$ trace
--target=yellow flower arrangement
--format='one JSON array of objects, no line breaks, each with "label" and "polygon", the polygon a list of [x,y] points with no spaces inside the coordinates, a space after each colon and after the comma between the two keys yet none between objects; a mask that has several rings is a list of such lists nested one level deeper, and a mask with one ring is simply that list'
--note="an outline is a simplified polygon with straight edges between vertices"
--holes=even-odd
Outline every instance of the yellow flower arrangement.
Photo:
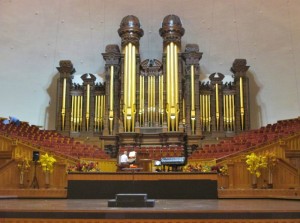
[{"label": "yellow flower arrangement", "polygon": [[20,158],[16,158],[18,159],[18,163],[17,166],[20,172],[27,172],[30,168],[30,163],[29,159],[25,158],[24,159]]},{"label": "yellow flower arrangement", "polygon": [[41,155],[41,156],[38,162],[41,164],[42,168],[42,169],[44,172],[48,172],[49,171],[50,173],[53,172],[54,166],[53,168],[53,164],[57,161],[56,160],[53,156],[50,155],[50,157],[47,152],[45,155]]},{"label": "yellow flower arrangement", "polygon": [[266,158],[265,156],[259,156],[254,153],[250,153],[252,154],[246,156],[246,164],[248,165],[247,170],[249,170],[251,174],[255,174],[258,179],[261,175],[261,171],[260,170],[261,168],[265,168],[267,167],[267,163]]},{"label": "yellow flower arrangement", "polygon": [[221,167],[220,170],[221,175],[228,175],[228,167],[229,166],[225,165]]}]

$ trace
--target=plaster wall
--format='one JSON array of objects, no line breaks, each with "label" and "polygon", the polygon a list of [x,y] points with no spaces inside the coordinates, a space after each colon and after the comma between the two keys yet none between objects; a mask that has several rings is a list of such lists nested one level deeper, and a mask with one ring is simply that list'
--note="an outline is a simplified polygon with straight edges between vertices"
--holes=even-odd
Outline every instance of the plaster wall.
[{"label": "plaster wall", "polygon": [[120,0],[47,0],[0,0],[0,117],[16,116],[20,119],[47,129],[55,129],[56,85],[58,74],[56,68],[61,60],[68,59],[72,61],[76,70],[75,81],[81,82],[80,76],[85,73],[94,73],[100,82],[104,68],[104,61],[101,54],[105,51],[106,44],[120,44],[120,38],[117,32],[122,18],[131,14],[138,17],[144,31],[144,35],[140,42],[140,52],[142,60],[155,58],[161,60],[162,54],[162,39],[158,32],[164,17],[170,14],[175,14],[180,17],[186,32],[182,39],[183,50],[187,43],[194,43],[198,44],[203,55],[201,62],[201,80],[206,80],[209,74],[216,72],[223,73],[228,81],[232,81],[230,68],[235,58],[245,58],[250,66],[248,73],[250,79],[251,99],[251,127],[256,128],[278,120],[298,117],[300,113],[300,13],[300,0],[274,0],[270,1],[252,0],[166,0],[162,1],[154,0],[134,0],[130,1]]}]

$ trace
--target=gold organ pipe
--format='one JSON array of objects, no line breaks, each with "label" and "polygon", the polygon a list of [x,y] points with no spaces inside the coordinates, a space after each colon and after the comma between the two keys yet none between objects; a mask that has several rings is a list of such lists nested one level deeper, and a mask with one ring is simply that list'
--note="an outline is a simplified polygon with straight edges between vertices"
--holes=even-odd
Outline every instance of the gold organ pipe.
[{"label": "gold organ pipe", "polygon": [[219,97],[218,84],[216,84],[216,113],[219,114]]},{"label": "gold organ pipe", "polygon": [[229,107],[230,109],[229,104],[229,95],[225,95],[226,101],[226,124],[227,130],[230,130],[230,119],[229,116],[230,118]]},{"label": "gold organ pipe", "polygon": [[74,124],[73,122],[74,126],[74,131],[77,131],[77,125],[79,124],[78,113],[77,114],[78,110],[77,111],[78,103],[78,96],[74,96]]},{"label": "gold organ pipe", "polygon": [[208,106],[207,101],[207,95],[203,95],[202,97],[203,101],[203,127],[206,129],[208,121],[207,116],[208,111],[208,107],[206,106]]},{"label": "gold organ pipe", "polygon": [[156,85],[155,81],[156,77],[154,75],[153,78],[153,118],[155,122],[156,120],[156,111],[157,113],[156,108],[156,104],[155,91]]},{"label": "gold organ pipe", "polygon": [[98,130],[97,129],[98,123],[97,118],[98,120],[98,114],[97,113],[98,109],[97,111],[98,104],[98,100],[97,102],[98,96],[95,96],[95,101],[94,116],[94,131]]},{"label": "gold organ pipe", "polygon": [[175,102],[174,106],[176,110],[175,112],[176,116],[175,121],[176,122],[175,127],[175,131],[178,131],[179,117],[179,107],[178,90],[179,90],[178,85],[178,59],[177,46],[178,45],[174,44],[174,76],[174,84],[175,86],[173,91],[175,95]]},{"label": "gold organ pipe", "polygon": [[73,99],[74,101],[73,97],[75,96],[71,96],[71,112],[70,117],[71,115],[70,119],[71,123],[71,131],[73,131],[74,116],[73,110],[74,108],[74,104]]},{"label": "gold organ pipe", "polygon": [[206,126],[206,118],[205,114],[206,110],[205,95],[202,95],[202,115],[203,121],[202,119],[203,128],[207,127]]},{"label": "gold organ pipe", "polygon": [[148,92],[149,90],[148,95],[149,93],[148,108],[149,108],[148,111],[149,111],[148,120],[151,124],[152,122],[152,76],[149,76],[148,79]]},{"label": "gold organ pipe", "polygon": [[192,134],[196,133],[195,132],[195,119],[193,119],[191,120],[192,126],[191,125],[192,128]]},{"label": "gold organ pipe", "polygon": [[235,98],[233,94],[232,96],[232,116],[233,130],[235,129]]},{"label": "gold organ pipe", "polygon": [[126,45],[125,48],[125,54],[124,71],[124,90],[123,97],[124,103],[123,107],[124,123],[124,131],[127,132],[127,101],[128,81],[128,45]]},{"label": "gold organ pipe", "polygon": [[241,76],[240,79],[240,95],[241,111],[241,129],[244,130],[244,99],[243,84],[243,80]]},{"label": "gold organ pipe", "polygon": [[[172,41],[171,44],[170,51],[171,49],[170,56],[171,56],[170,61],[171,59],[170,68],[170,79],[171,77],[170,85],[171,83],[170,87],[170,91],[169,94],[171,95],[171,92],[174,91],[174,49],[173,45],[174,45]],[[173,107],[175,102],[175,100],[174,96],[175,95],[171,96],[171,106]]]},{"label": "gold organ pipe", "polygon": [[127,81],[128,85],[128,89],[126,93],[127,93],[127,100],[128,106],[131,106],[131,96],[130,92],[132,88],[131,77],[132,73],[131,75],[132,67],[132,45],[130,42],[128,45],[129,49],[128,50],[128,74],[127,78],[128,82]]},{"label": "gold organ pipe", "polygon": [[227,120],[228,130],[231,130],[231,103],[230,99],[231,101],[230,95],[226,95],[227,99]]},{"label": "gold organ pipe", "polygon": [[219,93],[218,84],[216,84],[216,129],[219,130],[219,115],[220,117],[219,110]]},{"label": "gold organ pipe", "polygon": [[113,134],[113,120],[111,119],[109,119],[109,133],[112,134]]},{"label": "gold organ pipe", "polygon": [[231,113],[232,112],[231,105],[231,95],[227,95],[228,110],[228,127],[230,131],[232,130],[232,126]]},{"label": "gold organ pipe", "polygon": [[229,97],[229,116],[230,130],[232,131],[233,130],[232,126],[233,128],[232,117],[232,95],[227,96]]},{"label": "gold organ pipe", "polygon": [[210,131],[211,121],[211,112],[210,108],[211,98],[209,94],[208,96],[208,131]]},{"label": "gold organ pipe", "polygon": [[113,92],[114,93],[113,89],[114,83],[114,76],[113,78],[114,74],[114,66],[111,66],[110,69],[110,111],[113,111],[113,105],[114,101],[113,100],[114,96]]},{"label": "gold organ pipe", "polygon": [[90,110],[90,84],[87,84],[87,105],[86,109],[87,117],[88,117]]},{"label": "gold organ pipe", "polygon": [[151,118],[151,122],[152,124],[154,120],[153,119],[153,111],[154,113],[153,104],[153,76],[151,76],[150,79],[151,80],[150,83],[151,81],[150,88],[151,86],[150,94],[151,108],[150,106],[151,110],[151,117],[150,120]]},{"label": "gold organ pipe", "polygon": [[102,125],[103,115],[102,110],[103,112],[103,106],[102,101],[104,96],[101,96],[101,94],[98,98],[98,106],[99,104],[98,113],[98,121],[99,131],[103,130],[102,129]]},{"label": "gold organ pipe", "polygon": [[143,106],[142,104],[143,108],[142,106],[143,109],[142,112],[143,116],[142,114],[143,121],[144,123],[145,117],[145,89],[144,91],[145,87],[145,77],[143,77],[143,83],[142,81],[143,91],[142,97],[143,101]]},{"label": "gold organ pipe", "polygon": [[78,100],[76,109],[77,111],[76,110],[78,122],[76,124],[76,128],[77,130],[75,131],[80,131],[81,129],[81,124],[82,120],[81,115],[81,109],[80,111],[81,105],[80,107],[81,103],[81,96],[77,96],[77,100]]},{"label": "gold organ pipe", "polygon": [[227,118],[227,116],[226,111],[227,113],[226,106],[226,95],[223,95],[223,110],[224,122],[223,120],[224,125],[224,129],[226,130]]},{"label": "gold organ pipe", "polygon": [[65,121],[66,105],[66,78],[64,78],[63,81],[63,90],[62,94],[63,92],[62,105],[62,109],[61,113],[62,117],[62,121],[61,126],[62,124],[62,130],[66,129],[65,128]]},{"label": "gold organ pipe", "polygon": [[195,96],[194,80],[194,65],[191,65],[191,113],[192,129],[192,133],[194,133],[195,129],[194,123],[195,121],[195,99],[194,94]]},{"label": "gold organ pipe", "polygon": [[154,118],[155,106],[155,101],[154,103],[155,94],[154,96],[155,92],[155,87],[154,76],[151,76],[151,121],[153,124]]},{"label": "gold organ pipe", "polygon": [[101,131],[102,128],[101,127],[102,111],[103,108],[101,103],[102,97],[100,94],[98,97],[97,95],[97,102],[98,106],[97,107],[97,122],[99,131]]},{"label": "gold organ pipe", "polygon": [[158,77],[159,81],[159,90],[158,95],[159,93],[158,100],[159,98],[158,105],[159,108],[158,113],[159,113],[158,118],[158,122],[160,125],[161,121],[162,105],[161,107],[162,103],[161,98],[161,76]]},{"label": "gold organ pipe", "polygon": [[77,106],[78,102],[78,96],[74,96],[74,112],[73,110],[74,114],[74,121],[73,125],[74,131],[77,131],[77,125],[79,121],[78,119],[77,108],[78,104]]},{"label": "gold organ pipe", "polygon": [[89,115],[90,111],[90,84],[87,84],[87,100],[86,115],[86,130],[89,130],[89,123],[90,113]]},{"label": "gold organ pipe", "polygon": [[145,114],[145,89],[144,91],[145,87],[145,78],[143,75],[142,80],[142,120],[144,124]]},{"label": "gold organ pipe", "polygon": [[199,97],[200,105],[200,123],[203,131],[203,118],[202,120],[203,116],[203,103],[202,105],[203,102],[201,93]]},{"label": "gold organ pipe", "polygon": [[161,79],[161,93],[160,91],[161,97],[161,109],[162,107],[161,114],[162,114],[161,117],[161,122],[163,125],[164,116],[165,112],[164,114],[164,108],[165,110],[164,105],[164,77],[162,74]]},{"label": "gold organ pipe", "polygon": [[79,109],[80,103],[79,105],[80,101],[80,96],[78,96],[76,97],[77,101],[76,108],[75,107],[76,111],[77,120],[75,128],[77,132],[78,131],[80,130],[78,129],[80,124],[81,119],[80,121],[80,113]]},{"label": "gold organ pipe", "polygon": [[202,125],[203,131],[206,127],[206,106],[205,97],[207,96],[203,95],[202,96],[202,109],[201,107],[202,111],[202,116],[201,114],[202,118]]},{"label": "gold organ pipe", "polygon": [[112,135],[113,129],[113,120],[114,104],[114,92],[113,94],[114,90],[114,66],[111,65],[110,70],[110,100],[109,118],[109,131]]},{"label": "gold organ pipe", "polygon": [[202,96],[203,100],[203,117],[204,127],[206,128],[208,120],[207,119],[207,112],[209,112],[205,110],[207,110],[207,95],[204,95]]},{"label": "gold organ pipe", "polygon": [[243,84],[242,77],[240,77],[240,101],[241,107],[245,107],[242,105],[244,104],[243,101]]},{"label": "gold organ pipe", "polygon": [[226,129],[226,95],[223,95],[223,116],[224,118],[223,119],[224,129]]},{"label": "gold organ pipe", "polygon": [[81,130],[82,124],[83,109],[83,96],[79,96],[79,102],[80,100],[79,107],[79,130]]},{"label": "gold organ pipe", "polygon": [[103,96],[99,95],[101,96],[98,96],[98,125],[99,131],[102,130],[102,124],[101,126],[102,120],[102,111],[103,107],[101,103],[102,99]]},{"label": "gold organ pipe", "polygon": [[151,89],[150,87],[151,83],[150,78],[151,80],[150,76],[147,77],[148,81],[147,84],[148,84],[147,88],[148,86],[148,95],[147,99],[148,103],[148,110],[147,108],[148,112],[147,117],[149,123],[150,120],[151,106],[150,100],[151,96]]},{"label": "gold organ pipe", "polygon": [[[170,71],[171,79],[171,84],[170,88],[171,102],[171,130],[174,131],[175,125],[176,114],[175,109],[175,101],[176,99],[174,95],[175,87],[175,83],[174,60],[175,60],[174,55],[174,44],[175,43],[171,42],[171,66],[171,73]],[[173,115],[173,119],[172,117]],[[175,119],[174,117],[175,115]]]},{"label": "gold organ pipe", "polygon": [[81,96],[78,96],[79,104],[78,102],[77,110],[78,120],[79,120],[77,124],[77,131],[80,131],[81,130],[81,126],[80,128],[82,120],[81,115],[81,108],[80,110],[81,106]]},{"label": "gold organ pipe", "polygon": [[195,100],[194,96],[195,92],[194,85],[194,65],[191,65],[191,108],[193,112],[195,109]]},{"label": "gold organ pipe", "polygon": [[167,87],[167,121],[168,131],[170,131],[170,121],[171,109],[171,105],[170,107],[171,103],[170,98],[171,98],[170,93],[170,86],[171,82],[170,75],[170,45],[168,45],[167,48],[167,85],[166,83]]},{"label": "gold organ pipe", "polygon": [[179,119],[178,121],[179,112],[178,103],[179,105],[178,92],[178,62],[177,45],[172,42],[167,46],[167,105],[168,119],[167,117],[168,123],[168,130],[171,131],[177,131],[178,129],[178,125]]},{"label": "gold organ pipe", "polygon": [[150,122],[153,123],[153,76],[150,76],[150,105],[149,103],[150,109]]},{"label": "gold organ pipe", "polygon": [[66,107],[66,78],[64,78],[63,81],[63,91],[62,106],[63,111]]},{"label": "gold organ pipe", "polygon": [[241,116],[241,128],[243,131],[244,127],[244,105],[243,96],[244,98],[243,89],[243,81],[241,76],[240,78],[240,104],[241,108],[240,106]]},{"label": "gold organ pipe", "polygon": [[199,110],[200,110],[199,117],[200,123],[202,127],[202,96],[200,93],[199,98],[199,107],[200,105]]},{"label": "gold organ pipe", "polygon": [[105,98],[106,100],[105,96],[102,96],[101,99],[101,127],[102,129],[103,125],[104,111],[106,110],[105,103]]},{"label": "gold organ pipe", "polygon": [[131,132],[131,120],[129,119],[133,118],[131,116],[131,95],[132,81],[131,77],[132,73],[131,74],[132,68],[132,43],[129,43],[128,46],[128,69],[127,82],[128,86],[126,94],[127,96],[127,109],[126,113],[127,127],[127,131]]},{"label": "gold organ pipe", "polygon": [[135,117],[136,109],[135,111],[136,99],[136,48],[133,44],[132,49],[132,72],[131,70],[132,76],[132,87],[131,96],[132,100],[131,107],[131,117],[132,117],[131,121],[132,131],[134,131],[135,121]]},{"label": "gold organ pipe", "polygon": [[208,118],[209,111],[207,110],[209,110],[208,101],[208,95],[205,95],[205,125],[207,128],[208,124],[209,121]]},{"label": "gold organ pipe", "polygon": [[164,109],[163,104],[163,75],[162,75],[160,76],[159,77],[159,87],[160,85],[159,89],[160,88],[159,92],[159,96],[160,102],[159,100],[159,105],[160,111],[159,109],[160,114],[159,116],[161,125],[163,122],[163,120]]},{"label": "gold organ pipe", "polygon": [[136,111],[135,110],[136,98],[135,93],[136,95],[136,85],[135,87],[136,81],[136,50],[135,46],[130,43],[125,47],[125,63],[124,68],[125,66],[124,73],[124,105],[123,109],[124,115],[124,120],[128,120],[124,122],[124,129],[125,131],[129,131],[134,130],[135,116]]},{"label": "gold organ pipe", "polygon": [[140,81],[139,86],[140,84],[139,89],[140,89],[139,93],[140,103],[139,107],[140,105],[139,110],[139,118],[140,126],[142,126],[142,115],[143,111],[142,113],[143,107],[143,99],[142,94],[143,96],[143,89],[144,91],[143,86],[143,76],[140,76]]},{"label": "gold organ pipe", "polygon": [[185,107],[186,109],[185,105],[185,101],[183,98],[183,112],[182,110],[183,114],[183,124],[185,124]]},{"label": "gold organ pipe", "polygon": [[230,105],[231,107],[230,99],[230,95],[226,95],[226,102],[227,118],[227,129],[230,130],[231,130],[231,119],[230,121],[231,113],[231,109]]}]

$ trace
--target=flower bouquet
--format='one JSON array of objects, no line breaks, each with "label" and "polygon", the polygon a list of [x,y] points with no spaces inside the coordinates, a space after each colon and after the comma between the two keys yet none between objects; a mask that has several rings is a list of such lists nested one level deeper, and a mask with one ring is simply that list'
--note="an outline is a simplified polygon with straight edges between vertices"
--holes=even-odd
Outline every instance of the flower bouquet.
[{"label": "flower bouquet", "polygon": [[17,160],[17,166],[20,173],[20,178],[19,180],[20,188],[24,188],[24,174],[29,171],[30,167],[30,163],[29,159],[25,158],[17,158],[18,162]]},{"label": "flower bouquet", "polygon": [[45,182],[46,188],[48,188],[50,183],[50,173],[52,173],[54,169],[54,164],[56,161],[56,159],[52,156],[47,153],[45,155],[41,155],[41,156],[38,162],[41,164],[42,169],[45,174]]},{"label": "flower bouquet", "polygon": [[248,167],[247,166],[247,170],[252,174],[252,188],[256,188],[257,186],[257,184],[256,179],[260,177],[261,175],[261,169],[267,167],[266,157],[261,155],[256,155],[255,153],[251,153],[251,154],[246,156],[246,163]]},{"label": "flower bouquet", "polygon": [[78,162],[76,165],[72,165],[68,166],[67,171],[68,172],[100,172],[100,169],[97,162],[87,161],[80,161],[82,162]]}]

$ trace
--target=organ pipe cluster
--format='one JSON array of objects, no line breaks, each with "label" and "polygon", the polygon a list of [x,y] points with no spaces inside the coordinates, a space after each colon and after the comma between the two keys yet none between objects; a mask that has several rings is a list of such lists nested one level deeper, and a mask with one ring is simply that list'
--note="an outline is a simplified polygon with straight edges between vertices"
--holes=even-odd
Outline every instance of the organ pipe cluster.
[{"label": "organ pipe cluster", "polygon": [[76,71],[70,61],[61,61],[58,69],[61,75],[58,81],[58,109],[56,127],[58,131],[74,133],[90,133],[111,136],[124,133],[139,133],[142,128],[160,128],[162,133],[167,132],[179,132],[200,137],[204,135],[223,134],[230,132],[240,132],[250,128],[248,88],[248,80],[246,73],[249,67],[244,59],[236,59],[231,68],[233,74],[233,81],[224,83],[224,75],[220,73],[214,73],[209,76],[209,81],[205,82],[200,81],[200,62],[202,55],[197,44],[186,44],[185,51],[181,53],[181,38],[185,32],[179,17],[175,15],[166,16],[163,21],[159,33],[163,40],[163,49],[162,62],[156,59],[140,60],[139,41],[144,34],[137,17],[130,15],[123,18],[118,31],[121,41],[121,51],[118,45],[108,45],[103,56],[106,63],[103,83],[95,83],[96,77],[92,74],[86,74],[82,75],[83,85],[72,83],[72,74]]}]

